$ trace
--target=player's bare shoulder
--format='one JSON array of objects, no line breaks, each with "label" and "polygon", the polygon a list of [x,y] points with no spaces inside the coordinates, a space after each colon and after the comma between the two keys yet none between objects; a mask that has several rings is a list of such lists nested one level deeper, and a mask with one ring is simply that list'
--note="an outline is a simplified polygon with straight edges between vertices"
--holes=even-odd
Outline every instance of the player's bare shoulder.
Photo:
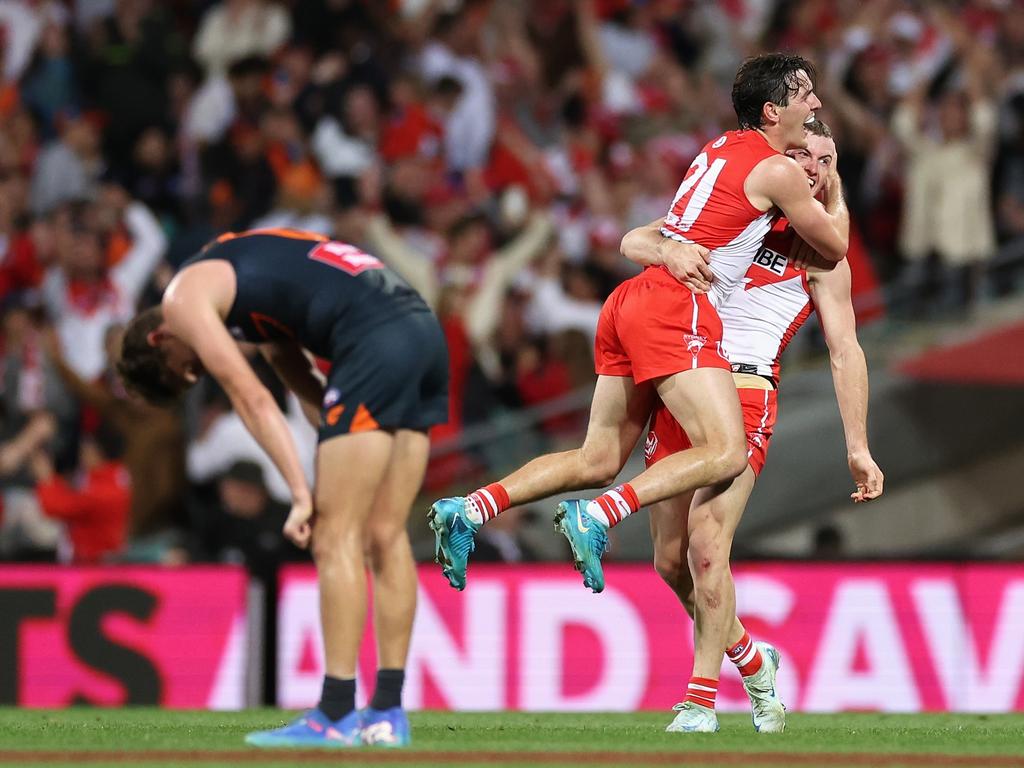
[{"label": "player's bare shoulder", "polygon": [[172,315],[191,312],[201,303],[211,303],[223,316],[233,303],[236,287],[236,277],[234,269],[229,262],[221,260],[208,260],[188,264],[173,277],[164,292],[162,300],[162,306],[165,312]]}]

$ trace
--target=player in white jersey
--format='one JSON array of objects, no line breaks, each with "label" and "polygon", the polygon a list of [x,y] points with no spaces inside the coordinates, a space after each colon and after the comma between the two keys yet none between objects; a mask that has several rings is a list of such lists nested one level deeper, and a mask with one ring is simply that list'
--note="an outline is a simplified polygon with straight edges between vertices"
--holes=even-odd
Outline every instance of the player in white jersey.
[{"label": "player in white jersey", "polygon": [[[784,729],[784,710],[774,691],[774,677],[780,658],[773,647],[753,642],[735,615],[735,594],[728,563],[733,534],[764,462],[775,419],[780,355],[797,330],[816,308],[820,315],[832,359],[834,382],[845,430],[850,469],[856,484],[854,501],[866,501],[881,495],[883,478],[868,449],[866,425],[867,369],[857,338],[850,288],[850,271],[846,260],[830,268],[798,269],[795,263],[806,249],[784,220],[778,221],[743,278],[743,290],[736,290],[719,308],[725,339],[740,397],[748,443],[748,466],[743,474],[701,504],[694,505],[692,492],[650,507],[656,570],[675,592],[692,617],[696,601],[708,606],[695,629],[695,663],[720,665],[723,652],[738,666],[752,703],[755,728],[765,733]],[[713,709],[719,678],[694,674],[676,723],[678,730],[713,730],[718,726]],[[827,127],[816,120],[810,124],[807,148],[787,152],[804,168],[813,191],[819,193],[835,161],[835,146]],[[654,413],[645,450],[649,466],[691,444],[685,432],[662,405]],[[660,242],[657,223],[629,233],[623,240],[623,254],[641,264],[651,263]]]}]

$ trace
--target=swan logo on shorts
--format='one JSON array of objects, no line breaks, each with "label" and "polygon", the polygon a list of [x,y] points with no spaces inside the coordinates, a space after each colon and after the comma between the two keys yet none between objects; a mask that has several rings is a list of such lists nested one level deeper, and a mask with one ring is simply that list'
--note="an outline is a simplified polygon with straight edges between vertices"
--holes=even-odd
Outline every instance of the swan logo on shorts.
[{"label": "swan logo on shorts", "polygon": [[699,354],[708,341],[707,337],[701,335],[687,334],[683,334],[683,337],[686,344],[687,351],[695,355]]},{"label": "swan logo on shorts", "polygon": [[340,399],[340,389],[332,387],[326,391],[323,400],[323,408],[329,408],[337,403]]},{"label": "swan logo on shorts", "polygon": [[654,455],[658,447],[659,442],[657,436],[653,430],[649,432],[649,433],[645,441],[644,453],[646,462],[650,462]]}]

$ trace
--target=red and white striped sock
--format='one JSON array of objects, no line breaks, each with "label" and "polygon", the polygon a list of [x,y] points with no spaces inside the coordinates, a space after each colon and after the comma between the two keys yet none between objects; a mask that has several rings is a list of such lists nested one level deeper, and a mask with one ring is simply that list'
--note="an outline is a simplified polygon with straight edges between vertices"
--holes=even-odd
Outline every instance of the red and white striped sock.
[{"label": "red and white striped sock", "polygon": [[588,503],[586,509],[587,513],[609,528],[617,524],[640,508],[639,500],[629,482],[615,487]]},{"label": "red and white striped sock", "polygon": [[761,669],[763,662],[763,657],[759,649],[752,641],[749,632],[745,631],[743,637],[735,644],[727,649],[726,654],[730,660],[736,665],[741,675],[745,677],[755,674]]},{"label": "red and white striped sock", "polygon": [[718,686],[718,680],[714,679],[698,677],[695,676],[690,678],[687,689],[687,693],[684,701],[693,703],[713,710],[715,707],[715,702]]},{"label": "red and white striped sock", "polygon": [[467,516],[475,523],[482,524],[495,517],[507,509],[510,505],[509,495],[500,483],[492,483],[470,494],[467,498]]}]

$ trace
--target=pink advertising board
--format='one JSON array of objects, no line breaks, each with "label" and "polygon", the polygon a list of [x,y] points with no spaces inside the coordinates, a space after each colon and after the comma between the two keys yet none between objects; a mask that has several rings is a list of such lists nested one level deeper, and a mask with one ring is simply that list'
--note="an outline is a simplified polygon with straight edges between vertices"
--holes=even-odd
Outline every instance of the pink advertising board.
[{"label": "pink advertising board", "polygon": [[[739,613],[754,637],[775,643],[784,657],[777,688],[792,711],[1024,711],[1024,565],[894,564],[749,564],[735,568]],[[692,661],[691,623],[649,565],[609,565],[605,593],[591,595],[570,566],[471,566],[469,584],[462,594],[451,589],[436,566],[422,567],[419,605],[407,673],[406,704],[413,708],[476,710],[606,710],[667,709],[682,697]],[[315,575],[310,567],[291,567],[282,575],[279,600],[278,689],[281,706],[302,707],[316,702],[323,668]],[[718,702],[724,711],[749,708],[736,671],[726,662]],[[372,685],[374,665],[372,638],[364,646],[359,677]]]},{"label": "pink advertising board", "polygon": [[52,708],[81,702],[102,706],[142,704],[181,708],[238,709],[245,704],[247,575],[241,568],[216,566],[169,569],[145,567],[66,568],[54,566],[2,566],[0,576],[0,703]]}]

